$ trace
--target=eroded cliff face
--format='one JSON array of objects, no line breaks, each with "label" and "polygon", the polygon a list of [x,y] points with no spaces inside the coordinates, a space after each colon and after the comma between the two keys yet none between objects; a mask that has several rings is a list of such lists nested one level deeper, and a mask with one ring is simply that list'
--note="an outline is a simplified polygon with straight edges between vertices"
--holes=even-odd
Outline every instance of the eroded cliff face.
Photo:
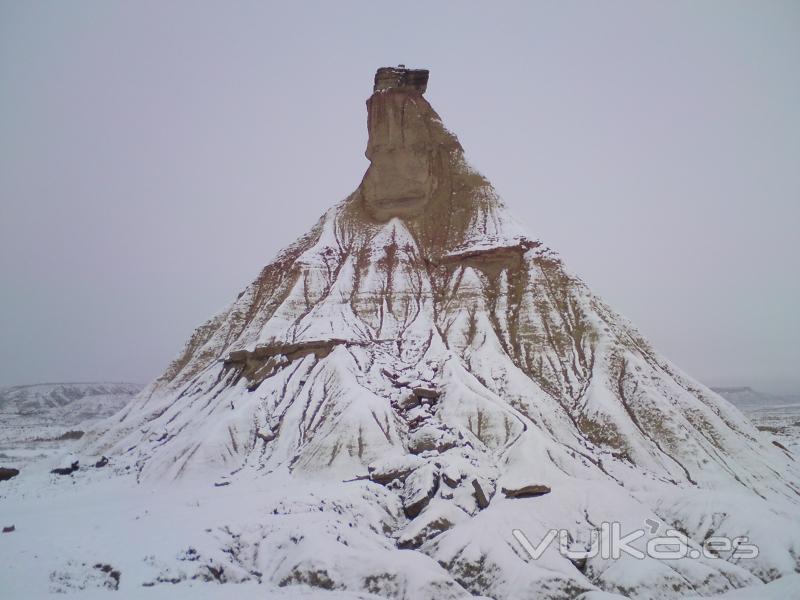
[{"label": "eroded cliff face", "polygon": [[453,180],[457,173],[459,160],[463,163],[463,152],[456,138],[445,129],[438,116],[423,96],[419,88],[408,85],[378,89],[367,102],[369,139],[366,154],[371,163],[357,192],[369,216],[378,221],[386,221],[394,217],[408,218],[419,217],[432,202],[445,202],[453,192]]},{"label": "eroded cliff face", "polygon": [[[356,578],[342,575],[334,586],[372,591],[367,581],[392,580],[379,590],[390,597],[447,598],[469,593],[508,598],[573,596],[583,590],[642,590],[655,581],[662,596],[717,591],[798,567],[799,539],[783,536],[766,557],[743,565],[722,561],[690,561],[676,570],[652,558],[636,577],[593,558],[580,569],[553,550],[537,568],[520,553],[510,533],[515,526],[535,537],[552,527],[620,520],[633,531],[648,517],[676,525],[699,543],[713,531],[754,530],[763,519],[792,532],[800,481],[794,457],[766,444],[738,411],[660,356],[635,329],[593,294],[552,251],[527,234],[509,214],[487,180],[466,164],[459,142],[424,98],[428,72],[387,68],[376,75],[375,91],[367,102],[370,166],[356,192],[326,213],[308,234],[280,254],[228,309],[198,329],[179,358],[132,404],[112,430],[91,440],[88,451],[130,457],[140,477],[159,482],[193,476],[272,477],[285,487],[289,505],[298,480],[325,483],[323,495],[357,494],[359,500],[324,515],[333,536],[370,506],[384,516],[366,530],[360,547],[313,559],[296,552],[275,566],[253,565],[280,581],[308,582],[322,560],[329,578],[345,555],[357,565],[365,548],[382,548],[379,559],[366,562]],[[393,565],[395,548],[416,549],[438,574],[412,586],[412,575]],[[698,518],[694,506],[714,502],[718,520]],[[744,497],[750,503],[747,515],[730,516]],[[264,539],[284,535],[265,527]]]}]

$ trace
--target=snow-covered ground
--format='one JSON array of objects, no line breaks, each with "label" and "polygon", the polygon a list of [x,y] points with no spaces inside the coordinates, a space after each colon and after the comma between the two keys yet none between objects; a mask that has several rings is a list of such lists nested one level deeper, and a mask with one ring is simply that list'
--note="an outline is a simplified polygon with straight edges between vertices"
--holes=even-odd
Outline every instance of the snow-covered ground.
[{"label": "snow-covered ground", "polygon": [[746,413],[761,432],[771,437],[772,441],[785,447],[795,456],[800,455],[800,403],[747,409]]},{"label": "snow-covered ground", "polygon": [[0,388],[0,467],[23,469],[29,463],[36,460],[57,455],[76,443],[81,433],[98,421],[116,413],[128,403],[142,388],[140,384],[124,383],[48,383]]},{"label": "snow-covered ground", "polygon": [[786,448],[795,456],[800,455],[800,394],[793,394],[779,395],[762,392],[749,387],[728,387],[726,388],[714,388],[715,391],[735,405],[747,415],[758,429],[773,442]]},{"label": "snow-covered ground", "polygon": [[[325,487],[315,479],[285,481],[294,488],[293,497],[305,496],[307,503],[285,506],[286,487],[276,484],[276,477],[238,477],[229,485],[216,485],[204,478],[181,479],[168,486],[137,483],[135,474],[112,464],[99,468],[87,466],[79,478],[50,474],[52,466],[69,463],[72,441],[50,441],[50,451],[29,462],[23,476],[0,483],[0,527],[14,526],[14,532],[0,534],[0,596],[5,599],[34,599],[57,593],[74,593],[83,598],[109,597],[138,599],[183,598],[192,599],[241,598],[317,600],[378,599],[384,595],[330,590],[298,584],[281,587],[260,580],[252,564],[270,565],[270,546],[262,546],[265,530],[282,528],[301,552],[313,552],[314,528],[328,526],[325,513],[351,510],[361,491],[357,486],[348,491],[347,485]],[[759,584],[715,596],[702,596],[719,600],[786,600],[800,597],[800,575],[789,575],[765,585]],[[783,428],[779,438],[787,447],[800,448],[797,421],[800,417],[800,405],[792,408],[767,406],[752,412],[757,422]],[[589,592],[575,598],[582,600],[621,600],[627,596],[598,592]],[[413,570],[420,568],[409,550],[408,563],[397,568]],[[368,511],[359,517],[369,524],[380,519]],[[231,555],[235,555],[241,567],[240,572],[231,571]],[[647,568],[646,564],[630,561],[625,569]],[[304,546],[302,538],[307,536],[313,544]],[[421,572],[419,578],[431,578],[431,573]],[[342,532],[345,537],[359,533]],[[328,503],[323,512],[318,506]],[[699,600],[700,596],[684,597]]]}]

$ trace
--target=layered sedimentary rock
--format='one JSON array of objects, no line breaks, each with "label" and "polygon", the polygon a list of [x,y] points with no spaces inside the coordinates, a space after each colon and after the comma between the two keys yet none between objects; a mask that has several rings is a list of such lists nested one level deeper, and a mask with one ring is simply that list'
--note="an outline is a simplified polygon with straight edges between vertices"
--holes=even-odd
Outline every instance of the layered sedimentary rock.
[{"label": "layered sedimentary rock", "polygon": [[[456,162],[463,159],[462,149],[456,138],[445,129],[435,112],[422,95],[425,85],[409,85],[402,75],[388,81],[384,79],[378,84],[379,71],[376,81],[376,91],[367,103],[369,139],[366,154],[371,163],[357,192],[369,216],[379,221],[385,221],[393,217],[419,217],[430,211],[432,205],[446,204],[458,185]],[[428,71],[423,71],[425,83]]]},{"label": "layered sedimentary rock", "polygon": [[[258,572],[265,581],[376,593],[391,598],[459,598],[471,593],[500,598],[565,598],[600,589],[643,598],[713,593],[800,569],[800,536],[797,529],[800,482],[795,458],[768,444],[736,409],[658,354],[644,338],[566,269],[558,255],[521,229],[486,179],[466,164],[461,146],[424,97],[428,72],[391,68],[378,70],[373,94],[367,102],[370,166],[356,192],[326,213],[309,233],[283,251],[227,309],[197,329],[180,356],[122,414],[113,430],[92,436],[84,451],[130,461],[140,479],[162,484],[187,477],[226,477],[232,489],[248,478],[267,477],[283,495],[274,517],[236,534],[229,558],[245,579]],[[536,561],[527,556],[511,533],[519,528],[537,542],[551,527],[569,530],[571,538],[605,521],[620,521],[630,532],[651,519],[680,529],[696,547],[713,534],[750,535],[767,549],[750,562],[699,556],[668,563],[651,557],[636,563],[590,558],[579,567],[553,547]],[[298,533],[288,516],[313,511],[313,526]],[[267,555],[246,549],[265,542],[274,550]]]}]

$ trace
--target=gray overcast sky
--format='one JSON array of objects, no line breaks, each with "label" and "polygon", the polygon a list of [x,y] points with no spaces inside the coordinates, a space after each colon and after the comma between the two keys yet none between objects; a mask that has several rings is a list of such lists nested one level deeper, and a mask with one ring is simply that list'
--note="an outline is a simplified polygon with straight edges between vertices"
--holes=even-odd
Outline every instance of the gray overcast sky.
[{"label": "gray overcast sky", "polygon": [[367,165],[365,105],[376,67],[401,63],[432,69],[427,97],[513,210],[613,307],[633,320],[663,353],[708,384],[750,384],[778,391],[800,389],[800,301],[800,3],[786,1],[453,3],[403,2],[46,2],[0,1],[0,385],[67,380],[149,380],[158,375],[195,327],[234,298],[278,250],[309,228],[323,211],[355,189]]}]

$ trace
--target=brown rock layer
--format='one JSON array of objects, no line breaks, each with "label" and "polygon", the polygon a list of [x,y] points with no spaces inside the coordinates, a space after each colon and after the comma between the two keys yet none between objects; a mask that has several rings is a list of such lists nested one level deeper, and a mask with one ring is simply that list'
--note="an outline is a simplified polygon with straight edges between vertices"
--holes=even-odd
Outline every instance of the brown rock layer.
[{"label": "brown rock layer", "polygon": [[507,498],[523,498],[541,496],[550,493],[551,489],[549,486],[541,484],[532,484],[517,488],[503,488],[502,491]]},{"label": "brown rock layer", "polygon": [[11,479],[19,474],[19,470],[14,468],[0,468],[0,481],[3,481]]},{"label": "brown rock layer", "polygon": [[378,69],[375,76],[374,89],[375,92],[386,90],[392,88],[407,88],[418,92],[421,94],[425,92],[429,75],[429,71],[424,69],[406,69],[403,65],[396,67],[383,67]]},{"label": "brown rock layer", "polygon": [[371,162],[359,189],[369,215],[376,220],[385,221],[393,217],[419,216],[436,195],[448,194],[451,190],[453,153],[461,154],[462,149],[456,138],[444,128],[439,117],[417,88],[407,86],[389,88],[374,93],[367,102],[369,139],[365,155]]}]

